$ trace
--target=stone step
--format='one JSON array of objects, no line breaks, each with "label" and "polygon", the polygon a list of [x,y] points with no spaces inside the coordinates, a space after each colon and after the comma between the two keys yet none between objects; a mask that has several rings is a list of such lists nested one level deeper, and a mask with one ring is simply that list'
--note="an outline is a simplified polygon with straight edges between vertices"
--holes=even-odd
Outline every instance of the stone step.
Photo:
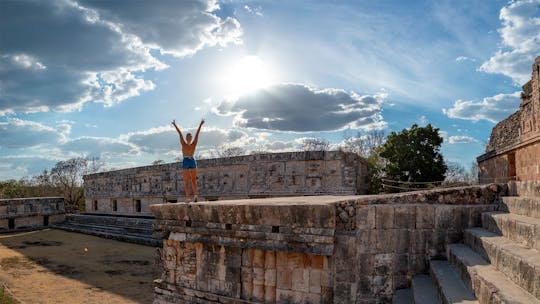
[{"label": "stone step", "polygon": [[482,213],[482,226],[486,229],[492,232],[503,236],[509,239],[517,242],[529,248],[533,248],[540,251],[540,219],[510,213],[500,212],[486,212]]},{"label": "stone step", "polygon": [[479,303],[469,288],[464,283],[457,272],[452,267],[448,261],[436,260],[432,260],[430,263],[430,271],[439,292],[440,298],[444,304],[456,303],[465,304],[477,304]]},{"label": "stone step", "polygon": [[440,304],[441,300],[439,299],[436,286],[433,280],[430,276],[426,275],[417,275],[412,278],[412,288],[411,286],[413,298],[415,304]]},{"label": "stone step", "polygon": [[488,263],[483,257],[465,244],[450,244],[447,248],[449,261],[460,275],[467,286],[472,289],[480,304],[503,303],[540,304],[539,300],[513,282],[493,266]]},{"label": "stone step", "polygon": [[406,288],[404,289],[400,289],[396,290],[393,297],[392,304],[414,304],[412,294],[412,292],[410,288]]},{"label": "stone step", "polygon": [[510,212],[510,213],[522,215],[535,218],[540,219],[540,197],[503,197],[502,199],[501,210]]},{"label": "stone step", "polygon": [[144,218],[136,217],[126,217],[104,216],[95,215],[75,214],[71,214],[66,216],[66,221],[71,222],[106,225],[115,226],[132,226],[151,229],[154,221],[153,219]]},{"label": "stone step", "polygon": [[540,299],[540,252],[534,249],[528,248],[516,242],[481,228],[472,228],[464,230],[464,242],[484,258],[489,261],[491,265],[508,277],[512,281],[536,297]]},{"label": "stone step", "polygon": [[67,231],[80,233],[92,235],[115,240],[133,243],[151,246],[158,247],[162,246],[161,240],[146,236],[137,235],[121,234],[90,229],[83,228],[79,226],[73,225],[60,224],[52,227],[58,229]]},{"label": "stone step", "polygon": [[74,226],[79,226],[86,229],[92,229],[97,230],[110,231],[116,233],[121,233],[141,235],[152,235],[153,230],[151,229],[135,227],[125,226],[102,225],[96,224],[81,223],[77,222],[69,221],[68,222],[64,222],[64,224]]}]

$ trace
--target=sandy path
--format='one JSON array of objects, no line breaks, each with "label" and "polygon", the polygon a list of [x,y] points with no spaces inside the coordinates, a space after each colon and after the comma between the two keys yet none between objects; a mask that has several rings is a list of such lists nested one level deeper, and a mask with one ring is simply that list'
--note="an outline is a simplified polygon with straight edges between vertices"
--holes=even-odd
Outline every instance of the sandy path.
[{"label": "sandy path", "polygon": [[41,231],[8,235],[0,235],[0,281],[4,282],[17,298],[26,303],[151,303],[153,296],[152,280],[158,277],[154,264],[155,248],[105,239],[87,235],[56,230]]}]

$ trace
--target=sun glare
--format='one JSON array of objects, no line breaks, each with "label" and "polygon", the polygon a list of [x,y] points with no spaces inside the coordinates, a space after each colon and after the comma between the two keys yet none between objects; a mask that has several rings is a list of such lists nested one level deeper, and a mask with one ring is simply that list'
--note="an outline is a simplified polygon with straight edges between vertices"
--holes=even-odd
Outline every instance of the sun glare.
[{"label": "sun glare", "polygon": [[272,76],[269,68],[258,56],[248,56],[233,64],[223,73],[223,82],[227,91],[231,94],[237,95],[241,95],[260,88],[270,85],[272,81]]}]

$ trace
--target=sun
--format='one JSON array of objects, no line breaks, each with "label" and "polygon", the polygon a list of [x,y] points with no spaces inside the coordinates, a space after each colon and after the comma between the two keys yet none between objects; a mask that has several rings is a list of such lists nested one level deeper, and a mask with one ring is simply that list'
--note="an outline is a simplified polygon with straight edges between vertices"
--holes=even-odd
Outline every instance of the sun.
[{"label": "sun", "polygon": [[269,67],[257,56],[247,56],[231,64],[224,72],[222,76],[223,78],[223,83],[228,93],[235,95],[242,95],[267,86],[271,84],[273,76]]}]

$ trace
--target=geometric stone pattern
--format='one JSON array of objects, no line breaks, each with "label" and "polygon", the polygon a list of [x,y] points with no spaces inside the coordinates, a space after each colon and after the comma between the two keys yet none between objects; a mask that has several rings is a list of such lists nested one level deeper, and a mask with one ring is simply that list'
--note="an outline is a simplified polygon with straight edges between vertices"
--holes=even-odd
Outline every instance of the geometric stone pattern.
[{"label": "geometric stone pattern", "polygon": [[494,211],[502,196],[507,194],[507,187],[498,185],[479,186],[425,191],[404,194],[373,196],[335,196],[295,197],[209,202],[194,204],[159,204],[151,207],[155,217],[155,235],[163,238],[163,248],[158,256],[163,276],[155,284],[155,304],[183,303],[390,303],[395,289],[409,287],[414,275],[428,272],[429,259],[444,257],[449,243],[461,241],[464,229],[480,225],[482,211]]},{"label": "geometric stone pattern", "polygon": [[518,111],[511,115],[506,119],[498,123],[492,130],[489,143],[486,148],[486,153],[477,158],[479,169],[479,180],[484,183],[495,182],[506,182],[510,180],[517,180],[521,181],[534,180],[540,180],[540,56],[538,56],[532,66],[531,80],[523,86],[521,96],[522,102]]},{"label": "geometric stone pattern", "polygon": [[64,199],[59,197],[52,197],[48,198],[32,198],[4,199],[0,200],[0,232],[30,230],[46,226],[64,221],[65,217],[65,208]]},{"label": "geometric stone pattern", "polygon": [[[365,160],[352,153],[336,151],[316,151],[249,155],[227,158],[198,160],[198,182],[200,200],[217,200],[285,196],[320,195],[328,194],[337,195],[352,195],[365,193],[367,189],[367,164]],[[84,176],[86,212],[119,214],[150,213],[150,204],[184,201],[184,185],[180,162],[173,163],[133,168],[93,174]]]}]

